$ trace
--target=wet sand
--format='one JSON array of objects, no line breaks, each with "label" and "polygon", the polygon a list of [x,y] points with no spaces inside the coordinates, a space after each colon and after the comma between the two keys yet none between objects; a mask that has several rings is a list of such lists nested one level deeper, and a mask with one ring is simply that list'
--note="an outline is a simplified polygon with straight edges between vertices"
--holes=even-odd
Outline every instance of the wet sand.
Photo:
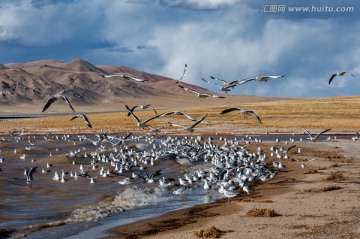
[{"label": "wet sand", "polygon": [[[196,238],[199,233],[213,227],[222,231],[221,238],[259,238],[263,237],[268,238],[360,238],[360,205],[358,201],[360,194],[359,188],[360,178],[359,171],[360,163],[358,157],[360,152],[359,141],[339,140],[312,143],[311,142],[295,143],[303,149],[302,157],[292,153],[289,160],[284,161],[286,168],[279,172],[275,179],[256,186],[249,195],[240,195],[230,200],[224,199],[217,202],[172,212],[157,218],[143,221],[119,227],[110,231],[115,235],[107,238]],[[248,211],[254,209],[272,209],[281,216],[275,217],[250,217],[246,215]],[[314,157],[318,158],[309,164],[307,168],[302,169],[299,163],[290,158],[307,159]],[[337,172],[345,178],[331,179],[327,177]]]}]

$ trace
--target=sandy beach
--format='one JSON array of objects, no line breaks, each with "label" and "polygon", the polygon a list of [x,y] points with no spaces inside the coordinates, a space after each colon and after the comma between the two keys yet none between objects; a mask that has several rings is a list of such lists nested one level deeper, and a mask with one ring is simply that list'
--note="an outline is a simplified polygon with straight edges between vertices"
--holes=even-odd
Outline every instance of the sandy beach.
[{"label": "sandy beach", "polygon": [[[244,102],[241,106],[256,110],[263,120],[263,124],[259,124],[255,119],[231,113],[225,117],[219,115],[220,110],[232,105],[224,100],[224,105],[216,105],[199,108],[195,107],[181,109],[196,117],[208,114],[207,121],[200,125],[190,136],[201,135],[205,136],[218,135],[234,137],[247,134],[265,135],[270,134],[303,134],[303,128],[308,128],[312,132],[319,132],[325,128],[331,127],[330,135],[347,134],[349,139],[334,139],[312,142],[307,140],[293,143],[303,150],[299,156],[294,150],[289,155],[289,160],[281,159],[286,168],[279,170],[274,180],[258,183],[251,188],[249,195],[243,193],[229,200],[225,198],[216,202],[170,212],[159,217],[138,222],[112,229],[110,238],[244,238],[281,238],[360,238],[359,200],[360,193],[359,188],[360,177],[358,173],[360,165],[358,157],[360,153],[359,141],[351,140],[351,135],[355,136],[360,123],[355,114],[359,113],[360,97],[340,97],[325,99],[301,99],[258,102],[254,103]],[[19,134],[23,128],[26,134],[42,134],[53,133],[62,134],[85,133],[92,134],[104,132],[119,133],[149,134],[144,130],[138,129],[132,118],[121,112],[108,113],[89,113],[88,117],[94,126],[91,130],[81,120],[69,122],[70,115],[57,116],[50,114],[45,117],[29,119],[2,121],[2,134],[12,131]],[[269,155],[271,146],[285,146],[285,142],[252,143],[248,148],[254,151],[260,146]],[[190,135],[178,129],[163,127],[158,136],[171,135]],[[141,119],[153,115],[152,110],[137,112]],[[300,163],[294,160],[304,161],[315,158],[305,169],[300,167]],[[267,216],[259,216],[249,215],[254,211],[259,213],[263,211],[268,212]],[[157,121],[155,127],[164,126],[169,119]],[[178,116],[171,119],[178,123],[187,122]],[[83,107],[83,112],[91,112],[95,109]],[[58,106],[55,111],[61,112],[63,106]],[[167,108],[162,108],[159,112],[166,112]],[[202,100],[200,104],[207,105]],[[269,158],[269,164],[274,160]]]},{"label": "sandy beach", "polygon": [[[298,144],[304,151],[302,158],[317,157],[306,169],[302,169],[298,162],[289,160],[285,162],[286,168],[281,171],[274,180],[256,186],[249,195],[241,195],[229,200],[225,199],[209,204],[197,206],[193,208],[171,212],[158,218],[146,220],[110,230],[114,235],[111,239],[120,238],[213,238],[217,235],[221,238],[345,238],[359,238],[360,232],[359,206],[358,201],[360,194],[358,187],[360,178],[358,172],[360,164],[358,158],[359,153],[358,142],[353,142],[332,140],[328,142],[306,143]],[[247,216],[247,213],[254,209],[272,209],[280,216],[268,217],[261,217]],[[221,231],[214,235],[214,230],[208,230],[213,227]]]}]

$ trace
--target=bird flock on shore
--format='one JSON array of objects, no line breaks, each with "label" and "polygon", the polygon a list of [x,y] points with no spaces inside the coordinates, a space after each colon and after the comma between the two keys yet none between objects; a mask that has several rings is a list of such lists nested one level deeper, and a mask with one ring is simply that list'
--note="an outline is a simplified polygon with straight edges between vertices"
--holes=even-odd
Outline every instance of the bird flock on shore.
[{"label": "bird flock on shore", "polygon": [[[150,135],[135,136],[131,133],[125,136],[102,134],[96,135],[96,140],[86,135],[55,135],[49,134],[45,136],[17,136],[7,137],[7,141],[24,142],[28,141],[28,158],[32,158],[30,167],[26,167],[24,173],[27,185],[33,186],[34,174],[38,168],[41,168],[41,174],[47,175],[49,183],[56,181],[60,183],[70,183],[75,180],[84,180],[93,185],[103,178],[117,179],[117,183],[121,185],[127,185],[143,183],[161,188],[175,195],[183,194],[189,192],[194,188],[201,187],[206,191],[210,190],[218,192],[228,198],[234,197],[242,193],[249,194],[254,183],[258,181],[267,181],[272,179],[276,176],[277,172],[285,167],[283,162],[289,162],[296,161],[300,163],[301,168],[305,168],[314,158],[306,161],[290,158],[290,150],[294,151],[293,155],[302,156],[300,147],[295,152],[296,145],[285,147],[288,143],[294,143],[294,138],[284,142],[284,147],[278,142],[278,146],[273,146],[268,149],[258,146],[254,151],[247,149],[253,143],[262,143],[261,139],[249,136],[239,139],[235,138],[231,139],[220,137],[216,140],[211,137],[204,138],[200,136],[173,137],[169,136],[160,138]],[[74,147],[67,156],[73,163],[61,170],[52,159],[51,163],[46,160],[60,154],[58,148],[47,157],[35,160],[36,154],[32,155],[33,150],[42,144],[42,140],[48,141],[52,145],[58,145],[62,142],[73,143]],[[164,160],[170,161],[178,164],[177,169],[181,169],[177,178],[168,177],[162,172]],[[26,161],[25,157],[20,161]],[[186,167],[191,166],[192,170]]]},{"label": "bird flock on shore", "polygon": [[[199,136],[195,137],[156,137],[151,134],[140,136],[135,136],[131,133],[125,136],[118,136],[105,133],[96,135],[98,139],[94,140],[85,135],[71,135],[57,136],[52,134],[44,136],[44,140],[62,141],[72,141],[75,145],[83,145],[69,152],[69,156],[73,161],[71,168],[66,170],[54,171],[54,165],[42,159],[41,161],[31,161],[31,166],[25,167],[24,174],[27,186],[33,187],[34,175],[40,167],[42,174],[49,175],[48,180],[63,183],[67,183],[73,180],[84,180],[93,185],[103,178],[112,177],[120,185],[127,185],[143,183],[147,185],[155,185],[176,195],[183,195],[195,188],[200,186],[206,191],[214,189],[228,199],[241,194],[250,194],[254,183],[273,179],[284,167],[284,162],[298,162],[303,170],[308,164],[316,159],[302,160],[289,157],[290,150],[295,149],[296,144],[286,148],[282,146],[271,147],[269,151],[259,146],[254,152],[248,149],[249,145],[253,143],[260,143],[262,140],[246,136],[240,140],[220,137],[216,142],[211,136],[206,139]],[[169,121],[167,127],[177,127],[187,132],[194,132],[196,126],[206,121],[207,114],[198,119],[183,111],[175,110],[159,114],[151,104],[142,104],[144,105],[125,106],[127,116],[132,117],[139,128],[148,128],[150,133],[156,133],[161,131],[148,123],[154,120],[175,115],[183,116],[190,121],[189,125],[180,125]],[[272,79],[279,79],[285,77],[284,75],[255,76],[243,80],[227,81],[210,76],[214,82],[203,79],[203,81],[218,87],[221,92],[228,93],[236,87],[252,81],[259,82],[266,82]],[[69,99],[65,95],[55,94],[47,100],[42,110],[43,113],[53,104],[58,101],[64,101],[75,114],[69,119],[72,121],[81,118],[89,128],[93,127],[86,114],[77,114]],[[196,94],[198,98],[212,97],[221,99],[226,96],[200,92],[190,88],[184,84],[188,65],[186,63],[183,73],[177,82],[178,87],[187,92]],[[179,170],[177,178],[167,177],[161,167],[163,160],[174,161],[180,169],[191,165],[193,170]],[[261,124],[263,123],[260,117],[254,110],[235,107],[229,107],[218,113],[222,115],[234,112],[247,116],[253,116]],[[155,115],[141,121],[136,114],[137,109],[143,110],[148,109],[153,110]],[[103,77],[122,77],[123,79],[141,82],[146,82],[147,80],[123,74],[114,74],[112,75],[99,75]],[[331,129],[326,129],[315,135],[304,129],[304,133],[308,135],[308,140],[314,142]],[[348,72],[339,72],[331,75],[328,85],[337,77],[341,77],[347,74],[356,77]],[[29,135],[29,155],[32,149],[36,145]],[[20,135],[12,138],[16,141],[25,140],[26,136]],[[77,163],[78,159],[89,159],[87,164]],[[302,155],[299,147],[293,155]],[[20,160],[26,160],[25,154],[20,156]],[[1,158],[0,163],[4,164],[7,159]],[[291,138],[288,142],[295,142]],[[91,151],[86,150],[91,147]],[[49,157],[53,157],[51,152]],[[0,171],[4,171],[1,166]]]}]

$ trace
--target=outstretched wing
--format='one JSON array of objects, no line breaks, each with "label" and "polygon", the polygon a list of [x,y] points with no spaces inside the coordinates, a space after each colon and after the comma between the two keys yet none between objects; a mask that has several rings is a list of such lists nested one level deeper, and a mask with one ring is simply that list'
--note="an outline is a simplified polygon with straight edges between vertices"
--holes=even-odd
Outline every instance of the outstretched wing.
[{"label": "outstretched wing", "polygon": [[194,123],[191,127],[192,128],[193,128],[204,120],[207,116],[206,114],[204,117]]},{"label": "outstretched wing", "polygon": [[88,127],[92,128],[92,126],[86,115],[83,114],[81,117],[83,118],[85,122],[88,126]]},{"label": "outstretched wing", "polygon": [[58,100],[58,98],[54,97],[53,97],[49,99],[48,100],[43,108],[42,112],[46,111],[50,106],[51,104]]},{"label": "outstretched wing", "polygon": [[214,80],[222,82],[225,84],[228,84],[228,82],[224,80],[216,78],[212,76],[209,77],[212,78]]},{"label": "outstretched wing", "polygon": [[234,111],[240,111],[241,109],[240,108],[232,107],[233,108],[229,108],[224,110],[219,114],[224,114]]},{"label": "outstretched wing", "polygon": [[130,80],[128,79],[134,80],[140,82],[146,82],[149,80],[143,79],[142,79],[134,77],[127,75],[126,75],[121,76],[125,79],[126,79]]},{"label": "outstretched wing", "polygon": [[187,64],[185,64],[183,73],[179,80],[179,81],[183,81],[181,80],[186,76]]},{"label": "outstretched wing", "polygon": [[266,76],[269,78],[276,79],[285,77],[285,75],[282,75],[278,76]]},{"label": "outstretched wing", "polygon": [[255,113],[254,113],[258,121],[262,124],[262,122],[259,116]]},{"label": "outstretched wing", "polygon": [[140,124],[140,120],[136,117],[138,116],[134,115],[130,108],[126,105],[125,106],[128,111],[128,113],[130,113],[138,124],[139,122]]},{"label": "outstretched wing", "polygon": [[254,79],[256,78],[248,78],[250,79],[239,80],[237,84],[239,85],[242,84],[252,81],[256,80]]},{"label": "outstretched wing", "polygon": [[143,121],[143,125],[144,124],[150,121],[160,117],[162,115],[156,115],[152,117],[150,117],[148,118]]},{"label": "outstretched wing", "polygon": [[335,74],[332,74],[329,80],[328,84],[330,84],[337,75],[337,73],[333,73]]},{"label": "outstretched wing", "polygon": [[197,91],[192,89],[187,88],[181,85],[178,85],[178,86],[186,91],[187,91],[194,93],[199,94],[201,93]]},{"label": "outstretched wing", "polygon": [[201,79],[209,84],[216,85],[214,86],[223,87],[215,83],[208,81],[203,78],[201,78]]},{"label": "outstretched wing", "polygon": [[66,102],[70,108],[71,108],[74,113],[75,111],[70,102],[66,96],[60,95]]},{"label": "outstretched wing", "polygon": [[311,133],[307,130],[304,128],[303,128],[305,132],[310,136],[308,137],[312,137]]},{"label": "outstretched wing", "polygon": [[[130,110],[132,112],[134,111],[137,106],[138,108],[138,105],[133,106]],[[131,114],[129,111],[127,115],[128,116],[132,115]]]},{"label": "outstretched wing", "polygon": [[332,129],[327,129],[321,132],[315,136],[314,140],[318,138],[320,135],[325,133],[331,130]]}]

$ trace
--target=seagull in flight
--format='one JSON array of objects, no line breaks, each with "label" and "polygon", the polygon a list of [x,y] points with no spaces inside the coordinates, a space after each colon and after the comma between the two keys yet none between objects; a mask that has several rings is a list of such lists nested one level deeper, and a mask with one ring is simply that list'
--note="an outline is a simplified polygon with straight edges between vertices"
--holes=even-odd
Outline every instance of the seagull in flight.
[{"label": "seagull in flight", "polygon": [[31,184],[31,183],[33,180],[33,174],[37,168],[38,167],[34,167],[29,170],[27,166],[25,170],[24,169],[24,174],[26,177],[26,182],[27,184]]},{"label": "seagull in flight", "polygon": [[189,132],[193,132],[194,131],[194,127],[196,126],[204,120],[207,116],[206,114],[205,116],[200,119],[194,123],[194,124],[189,127],[187,127],[176,124],[168,122],[170,126],[173,126],[180,127]]},{"label": "seagull in flight", "polygon": [[183,73],[179,80],[179,81],[183,81],[181,80],[186,76],[187,64],[185,64]]},{"label": "seagull in flight", "polygon": [[328,84],[330,84],[336,76],[341,77],[341,76],[345,76],[347,74],[351,75],[352,77],[356,78],[353,74],[343,71],[341,72],[339,72],[332,74],[329,80]]},{"label": "seagull in flight", "polygon": [[88,126],[88,127],[92,128],[92,126],[90,122],[85,114],[79,114],[74,116],[69,120],[71,121],[77,118],[83,118],[83,119]]},{"label": "seagull in flight", "polygon": [[261,124],[262,122],[260,118],[255,111],[251,110],[243,109],[235,107],[231,107],[233,108],[229,108],[224,110],[219,114],[224,114],[234,111],[239,111],[240,114],[246,115],[248,116],[255,115],[257,119]]},{"label": "seagull in flight", "polygon": [[237,80],[229,82],[226,81],[221,79],[218,79],[212,76],[209,77],[212,78],[214,80],[218,81],[223,82],[223,85],[220,85],[213,82],[208,81],[203,78],[200,78],[204,81],[208,83],[216,86],[219,87],[220,91],[222,91],[226,93],[230,91],[230,90],[234,88],[238,85],[238,81]]},{"label": "seagull in flight", "polygon": [[123,74],[119,74],[105,75],[102,74],[100,75],[99,76],[107,78],[114,77],[121,77],[127,80],[134,80],[140,82],[146,82],[149,80],[137,78],[135,77]]},{"label": "seagull in flight", "polygon": [[197,121],[196,119],[184,112],[177,110],[176,111],[172,111],[165,113],[162,114],[158,117],[161,117],[169,115],[183,115],[192,121]]},{"label": "seagull in flight", "polygon": [[311,159],[307,161],[303,162],[304,161],[300,161],[296,159],[294,159],[294,160],[300,163],[301,168],[304,168],[302,169],[306,168],[307,164],[308,164],[312,161],[316,160],[316,158],[312,158],[314,159]]},{"label": "seagull in flight", "polygon": [[266,82],[270,79],[276,79],[285,77],[285,75],[282,75],[278,76],[259,76],[250,78],[243,80],[241,80],[237,83],[239,84],[243,84],[251,81]]},{"label": "seagull in flight", "polygon": [[[135,109],[136,108],[138,107],[143,110],[146,109],[147,109],[152,105],[148,103],[149,104],[141,105],[137,105],[133,106],[130,110],[133,112]],[[156,115],[157,113],[157,112],[154,107],[153,109],[155,113]],[[130,113],[128,113],[127,116],[130,116]]]},{"label": "seagull in flight", "polygon": [[74,113],[75,111],[67,97],[63,95],[59,94],[55,94],[53,97],[49,98],[44,107],[42,111],[43,112],[45,112],[50,106],[50,105],[56,101],[60,100],[61,99],[65,100],[68,105],[72,110]]},{"label": "seagull in flight", "polygon": [[320,135],[325,133],[331,130],[332,129],[328,129],[324,130],[316,135],[317,136],[313,136],[309,131],[304,128],[304,130],[309,136],[309,138],[308,139],[314,142],[316,141],[316,140]]},{"label": "seagull in flight", "polygon": [[223,96],[215,95],[203,93],[197,91],[192,89],[187,88],[181,85],[178,85],[178,86],[186,91],[187,91],[197,94],[198,98],[205,98],[209,97],[220,98],[226,98]]},{"label": "seagull in flight", "polygon": [[126,108],[131,115],[132,115],[136,122],[138,127],[145,128],[143,127],[148,127],[149,125],[145,124],[148,122],[152,120],[160,117],[160,115],[158,115],[148,118],[141,122],[138,118],[131,110],[126,104],[125,106]]}]

